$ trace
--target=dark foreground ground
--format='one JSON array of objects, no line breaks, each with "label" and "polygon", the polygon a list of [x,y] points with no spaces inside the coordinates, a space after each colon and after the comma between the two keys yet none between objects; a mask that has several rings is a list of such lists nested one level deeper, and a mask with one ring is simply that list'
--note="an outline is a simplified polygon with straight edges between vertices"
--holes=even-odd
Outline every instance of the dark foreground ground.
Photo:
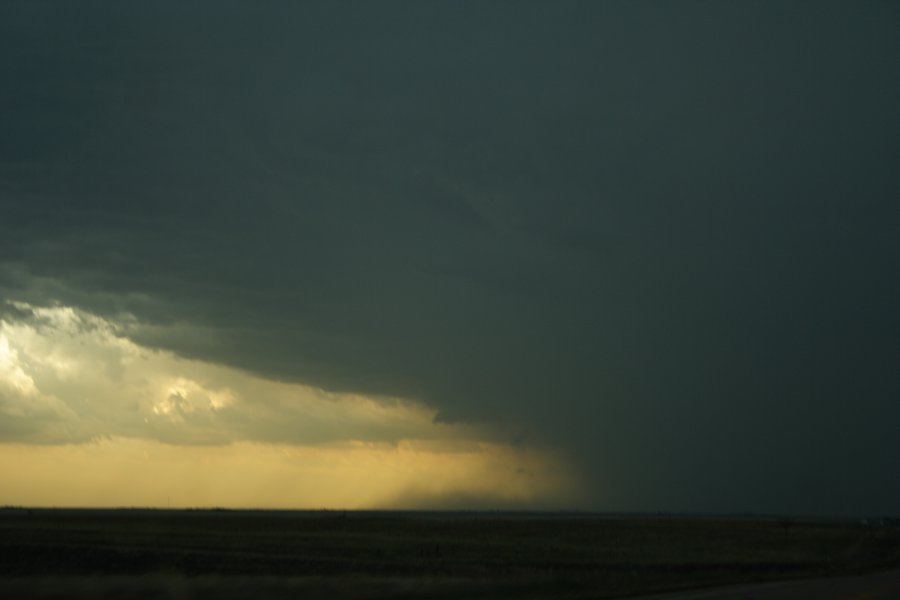
[{"label": "dark foreground ground", "polygon": [[810,577],[827,577],[900,567],[900,528],[894,523],[737,518],[627,517],[557,514],[213,511],[89,510],[44,510],[0,509],[0,587],[9,597],[36,598],[270,598],[607,598],[716,585]]}]

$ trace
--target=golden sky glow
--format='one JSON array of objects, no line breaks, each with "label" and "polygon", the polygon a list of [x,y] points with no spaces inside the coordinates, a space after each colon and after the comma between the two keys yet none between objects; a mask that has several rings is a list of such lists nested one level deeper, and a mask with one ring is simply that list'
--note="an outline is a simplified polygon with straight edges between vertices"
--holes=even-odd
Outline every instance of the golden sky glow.
[{"label": "golden sky glow", "polygon": [[573,483],[563,464],[548,455],[491,444],[452,444],[449,448],[425,442],[373,443],[356,442],[336,445],[314,446],[241,442],[222,446],[183,446],[130,438],[113,438],[85,444],[40,446],[20,444],[0,444],[0,477],[4,482],[2,504],[37,506],[165,506],[170,502],[173,507],[358,508],[453,508],[566,507],[572,499]]},{"label": "golden sky glow", "polygon": [[180,358],[171,353],[146,349],[129,340],[115,322],[66,307],[39,308],[22,305],[31,315],[28,319],[0,321],[0,480],[4,481],[0,504],[47,506],[204,506],[293,508],[566,507],[577,498],[577,479],[561,457],[546,450],[507,444],[487,428],[435,423],[433,409],[409,400],[334,393],[303,385],[271,381],[227,367]]}]

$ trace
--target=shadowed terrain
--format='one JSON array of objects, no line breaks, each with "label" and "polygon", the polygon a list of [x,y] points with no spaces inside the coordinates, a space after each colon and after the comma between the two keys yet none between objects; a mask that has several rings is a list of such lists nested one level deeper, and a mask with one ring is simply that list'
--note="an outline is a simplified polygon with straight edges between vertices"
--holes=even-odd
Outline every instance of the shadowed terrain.
[{"label": "shadowed terrain", "polygon": [[391,598],[534,597],[608,598],[660,591],[734,583],[857,573],[900,566],[900,530],[894,522],[814,521],[770,518],[622,517],[562,513],[322,512],[193,510],[40,510],[12,509],[0,511],[0,575],[5,589],[27,597],[112,597],[126,594],[152,598],[196,597],[200,598],[289,597]]}]

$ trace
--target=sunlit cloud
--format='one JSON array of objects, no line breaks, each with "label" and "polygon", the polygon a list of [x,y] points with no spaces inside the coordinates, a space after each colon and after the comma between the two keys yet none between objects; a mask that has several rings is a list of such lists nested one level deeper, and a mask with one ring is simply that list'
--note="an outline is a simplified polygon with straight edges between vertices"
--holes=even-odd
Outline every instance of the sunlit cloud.
[{"label": "sunlit cloud", "polygon": [[[457,438],[471,434],[459,427],[452,429],[433,422],[434,411],[416,402],[392,398],[375,398],[354,394],[337,394],[309,386],[266,380],[238,370],[196,360],[183,359],[170,352],[146,349],[126,337],[120,324],[68,307],[35,307],[19,304],[30,316],[26,320],[0,320],[0,409],[10,420],[7,430],[20,420],[24,428],[19,436],[7,433],[6,439],[46,443],[82,442],[104,436],[131,436],[183,444],[225,443],[242,440],[300,443],[319,443],[360,439],[388,441],[412,438]],[[45,426],[36,429],[34,419],[38,413],[45,415]]]},{"label": "sunlit cloud", "polygon": [[434,409],[412,400],[330,392],[301,384],[272,381],[238,370],[143,347],[126,336],[128,316],[121,323],[69,307],[15,304],[16,316],[0,319],[0,474],[5,484],[0,503],[37,505],[162,506],[175,497],[178,505],[296,508],[566,506],[576,497],[577,479],[561,457],[546,450],[503,443],[495,432],[469,425],[437,423]]},{"label": "sunlit cloud", "polygon": [[18,395],[27,396],[33,396],[37,393],[37,389],[33,381],[23,370],[18,361],[18,352],[14,349],[10,348],[9,341],[5,335],[0,335],[0,381],[11,391]]}]

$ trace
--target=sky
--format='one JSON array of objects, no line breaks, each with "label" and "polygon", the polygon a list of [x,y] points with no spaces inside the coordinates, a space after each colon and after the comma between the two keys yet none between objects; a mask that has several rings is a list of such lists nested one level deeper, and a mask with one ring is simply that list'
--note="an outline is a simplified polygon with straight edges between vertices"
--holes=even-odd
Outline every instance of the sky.
[{"label": "sky", "polygon": [[900,3],[887,1],[754,2],[572,1],[553,2],[3,2],[0,10],[0,504],[55,506],[213,506],[303,508],[475,508],[859,515],[900,513],[900,434],[900,77]]}]

